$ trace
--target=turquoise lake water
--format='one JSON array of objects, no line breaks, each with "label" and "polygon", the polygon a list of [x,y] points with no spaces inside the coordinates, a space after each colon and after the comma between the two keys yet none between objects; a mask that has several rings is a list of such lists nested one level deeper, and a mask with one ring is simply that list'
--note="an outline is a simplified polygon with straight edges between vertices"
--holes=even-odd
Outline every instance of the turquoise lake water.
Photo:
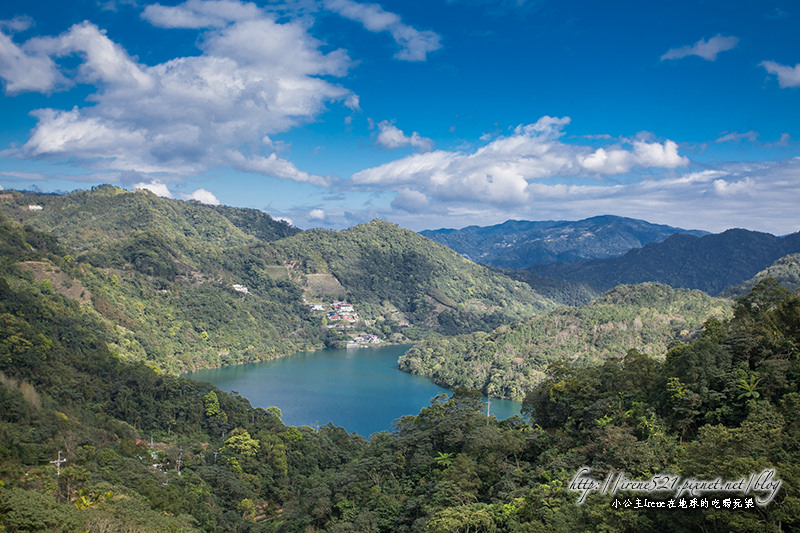
[{"label": "turquoise lake water", "polygon": [[[266,408],[274,405],[281,410],[283,422],[288,425],[318,427],[329,422],[365,436],[384,430],[391,430],[393,421],[405,415],[416,414],[438,394],[453,392],[434,384],[425,377],[404,373],[396,368],[398,357],[407,351],[410,346],[387,346],[372,348],[344,349],[328,349],[309,352],[301,352],[276,360],[199,371],[183,375],[197,381],[209,382],[228,392],[235,391],[250,401],[253,406]],[[492,399],[489,408],[491,415],[504,419],[520,413],[521,403],[504,400]]]}]

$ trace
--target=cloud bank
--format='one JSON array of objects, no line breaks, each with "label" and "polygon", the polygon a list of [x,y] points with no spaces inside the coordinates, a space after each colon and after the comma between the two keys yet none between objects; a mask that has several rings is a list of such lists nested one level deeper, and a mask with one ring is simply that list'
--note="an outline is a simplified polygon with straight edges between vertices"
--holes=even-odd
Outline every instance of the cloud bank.
[{"label": "cloud bank", "polygon": [[563,128],[570,123],[569,117],[560,118],[545,116],[533,124],[517,126],[511,135],[497,139],[469,153],[439,150],[416,154],[358,172],[351,177],[351,182],[356,186],[382,190],[398,191],[396,205],[408,211],[414,206],[427,209],[429,199],[442,202],[477,202],[500,207],[525,204],[537,196],[542,187],[539,181],[551,178],[581,178],[598,179],[626,173],[634,169],[645,172],[682,167],[690,163],[686,156],[679,155],[677,143],[669,140],[662,143],[642,140],[626,140],[615,145],[599,148],[562,142]]}]

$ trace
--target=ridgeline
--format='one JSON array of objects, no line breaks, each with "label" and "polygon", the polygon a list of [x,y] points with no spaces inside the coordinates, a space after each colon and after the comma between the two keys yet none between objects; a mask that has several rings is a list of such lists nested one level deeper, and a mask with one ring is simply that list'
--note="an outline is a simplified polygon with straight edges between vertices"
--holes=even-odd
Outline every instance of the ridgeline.
[{"label": "ridgeline", "polygon": [[[49,282],[55,291],[71,297],[94,312],[109,331],[111,352],[125,360],[142,362],[173,373],[208,367],[271,359],[302,350],[344,345],[355,331],[372,334],[392,343],[418,340],[434,332],[449,334],[493,329],[555,306],[537,294],[526,284],[467,261],[449,249],[387,222],[376,221],[339,232],[315,230],[303,232],[262,212],[160,198],[148,191],[127,191],[108,185],[62,195],[34,194],[6,190],[0,203],[0,214],[57,239],[63,249],[63,264],[44,259],[15,265],[40,283]],[[328,304],[341,298],[356,306],[360,320],[349,328],[327,322],[325,312],[313,311],[311,303]]]},{"label": "ridgeline", "polygon": [[[522,407],[531,424],[519,417],[500,422],[485,414],[479,393],[460,388],[451,397],[439,396],[417,415],[398,419],[392,432],[377,433],[368,441],[339,427],[286,427],[277,408],[253,408],[246,399],[121,358],[115,353],[119,327],[92,308],[83,288],[74,286],[90,267],[75,260],[52,236],[0,219],[0,528],[10,532],[130,531],[135,532],[342,532],[443,533],[455,531],[510,532],[668,531],[785,531],[800,528],[799,424],[796,415],[800,402],[800,297],[767,278],[736,303],[731,319],[706,321],[700,338],[673,345],[664,356],[652,357],[634,350],[596,365],[576,368],[562,361],[548,366],[543,380],[526,394]],[[647,493],[650,506],[623,505],[643,496],[639,491],[593,492],[579,505],[580,492],[569,489],[571,479],[584,467],[597,479],[621,474],[645,482],[662,473],[684,480],[739,480],[770,471],[782,485],[764,506],[765,490],[680,494],[676,491]],[[623,304],[650,303],[647,291],[620,289],[604,303]],[[51,265],[39,274],[53,276],[39,280],[26,265]],[[675,294],[673,312],[687,307],[681,294]]]}]

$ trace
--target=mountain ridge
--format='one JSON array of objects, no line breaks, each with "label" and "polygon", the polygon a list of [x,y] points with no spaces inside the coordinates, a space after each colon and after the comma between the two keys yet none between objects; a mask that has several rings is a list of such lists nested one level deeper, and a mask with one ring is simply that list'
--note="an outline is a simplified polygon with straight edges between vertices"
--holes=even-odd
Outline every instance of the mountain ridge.
[{"label": "mountain ridge", "polygon": [[549,364],[564,360],[577,367],[598,364],[608,359],[621,359],[632,348],[652,357],[660,357],[672,342],[687,341],[697,336],[706,320],[713,318],[722,319],[730,316],[730,301],[712,297],[698,290],[674,289],[661,283],[644,283],[636,285],[619,285],[593,301],[580,307],[564,307],[509,325],[504,325],[489,333],[477,332],[446,338],[429,338],[412,347],[399,361],[400,370],[429,376],[435,383],[451,388],[465,387],[479,389],[486,395],[518,400],[542,379]]},{"label": "mountain ridge", "polygon": [[[436,331],[449,334],[481,329],[488,330],[555,306],[524,283],[465,260],[453,251],[388,222],[376,221],[341,231],[310,230],[304,232],[254,210],[205,205],[197,202],[161,198],[148,191],[125,191],[110,185],[63,195],[38,195],[7,191],[0,203],[0,212],[11,225],[24,223],[58,241],[69,267],[41,263],[19,266],[38,283],[49,282],[48,290],[66,291],[67,285],[84,288],[78,294],[109,326],[112,348],[123,358],[140,361],[174,373],[208,367],[271,359],[302,350],[344,345],[357,332],[372,334],[392,343],[414,341]],[[357,319],[330,322],[324,308],[341,298],[357,306]]]},{"label": "mountain ridge", "polygon": [[639,249],[634,249],[619,257],[570,263],[555,263],[529,267],[527,271],[537,275],[564,281],[585,283],[606,291],[616,285],[646,282],[662,282],[674,287],[699,289],[713,295],[717,294],[727,287],[748,279],[780,258],[791,253],[800,252],[800,232],[779,237],[767,233],[735,228],[718,234],[710,234],[699,237],[683,234],[675,234],[659,243],[651,243]]},{"label": "mountain ridge", "polygon": [[621,255],[631,249],[662,240],[675,233],[702,235],[708,233],[701,230],[688,230],[615,215],[602,215],[575,221],[537,221],[511,220],[492,226],[469,226],[459,229],[423,230],[420,234],[448,246],[474,261],[491,265],[500,268],[525,268],[532,265],[561,261],[569,262],[587,259],[611,257]]}]

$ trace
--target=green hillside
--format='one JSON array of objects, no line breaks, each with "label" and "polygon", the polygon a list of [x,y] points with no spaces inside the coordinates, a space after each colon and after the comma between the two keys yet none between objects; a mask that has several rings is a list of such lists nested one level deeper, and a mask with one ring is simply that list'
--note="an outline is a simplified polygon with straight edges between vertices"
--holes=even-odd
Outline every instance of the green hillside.
[{"label": "green hillside", "polygon": [[528,285],[466,260],[449,249],[391,223],[374,221],[338,232],[317,230],[308,231],[274,244],[278,251],[291,264],[294,275],[330,273],[347,289],[348,297],[371,316],[383,316],[395,309],[413,323],[426,325],[445,334],[479,330],[489,331],[497,326],[553,307],[552,303],[531,290]]},{"label": "green hillside", "polygon": [[730,302],[710,297],[702,292],[671,288],[661,284],[648,283],[634,286],[619,286],[598,299],[582,307],[564,307],[510,326],[502,326],[490,333],[477,333],[448,338],[432,338],[418,344],[399,359],[399,366],[403,371],[430,376],[433,381],[448,388],[463,387],[478,389],[490,396],[519,400],[544,377],[549,364],[563,360],[577,367],[598,364],[605,360],[622,358],[631,348],[654,357],[661,356],[672,342],[688,340],[697,334],[706,320],[712,317],[722,318],[729,315]]},{"label": "green hillside", "polygon": [[[561,362],[548,367],[545,379],[528,393],[522,407],[531,424],[518,417],[503,421],[481,414],[485,407],[476,391],[458,390],[449,398],[441,395],[417,415],[399,418],[392,431],[375,434],[370,440],[329,425],[317,429],[285,427],[278,408],[255,409],[242,397],[121,359],[114,354],[115,328],[80,299],[81,287],[65,286],[83,270],[51,236],[0,219],[0,530],[11,532],[205,532],[278,533],[308,532],[445,533],[456,531],[527,533],[533,532],[658,531],[678,532],[793,531],[800,527],[800,483],[798,441],[800,297],[768,279],[736,303],[732,319],[708,321],[700,338],[672,346],[663,359],[631,351],[622,359],[612,357],[599,365],[575,368]],[[591,493],[582,504],[569,482],[580,469],[588,467],[601,482],[609,474],[647,481],[662,473],[686,479],[734,481],[772,469],[781,485],[768,505],[753,505],[763,490],[702,493],[699,498],[675,491],[649,493],[646,498],[675,508],[622,505],[642,496],[642,492]],[[654,297],[633,287],[608,296],[604,305],[641,306],[662,298],[668,311],[690,308],[666,289],[655,287]],[[40,280],[25,265],[48,264],[64,275]],[[739,508],[723,508],[722,497],[738,502]]]},{"label": "green hillside", "polygon": [[715,296],[729,286],[740,283],[752,277],[783,256],[800,252],[800,232],[780,237],[765,233],[740,229],[731,229],[721,233],[698,237],[682,234],[675,234],[661,242],[649,244],[641,248],[632,250],[620,257],[565,263],[555,263],[530,267],[529,271],[537,275],[565,281],[585,283],[603,290],[608,290],[620,284],[631,284],[647,282],[661,282],[676,288],[698,289]]},{"label": "green hillside", "polygon": [[765,269],[759,272],[750,279],[736,285],[730,286],[720,293],[720,297],[733,298],[741,297],[749,293],[758,282],[767,278],[772,278],[782,286],[791,290],[796,290],[800,289],[800,254],[790,254],[779,259]]},{"label": "green hillside", "polygon": [[603,291],[586,283],[575,281],[566,281],[537,275],[527,270],[501,270],[508,276],[526,283],[539,294],[559,305],[572,306],[582,306],[603,295]]},{"label": "green hillside", "polygon": [[[231,208],[160,198],[147,191],[125,191],[109,185],[63,195],[23,194],[12,190],[0,202],[0,213],[56,237],[64,248],[66,267],[47,260],[25,262],[18,266],[39,283],[49,281],[54,290],[92,308],[104,320],[112,336],[109,347],[122,358],[150,364],[174,373],[208,367],[270,359],[298,351],[346,343],[351,332],[364,331],[394,342],[421,338],[433,332],[452,333],[491,329],[553,306],[526,285],[467,261],[448,249],[388,223],[376,222],[341,232],[302,232],[259,211]],[[359,321],[350,328],[327,328],[326,312],[311,311],[310,302],[329,304],[336,299],[347,299],[356,305]]]}]

